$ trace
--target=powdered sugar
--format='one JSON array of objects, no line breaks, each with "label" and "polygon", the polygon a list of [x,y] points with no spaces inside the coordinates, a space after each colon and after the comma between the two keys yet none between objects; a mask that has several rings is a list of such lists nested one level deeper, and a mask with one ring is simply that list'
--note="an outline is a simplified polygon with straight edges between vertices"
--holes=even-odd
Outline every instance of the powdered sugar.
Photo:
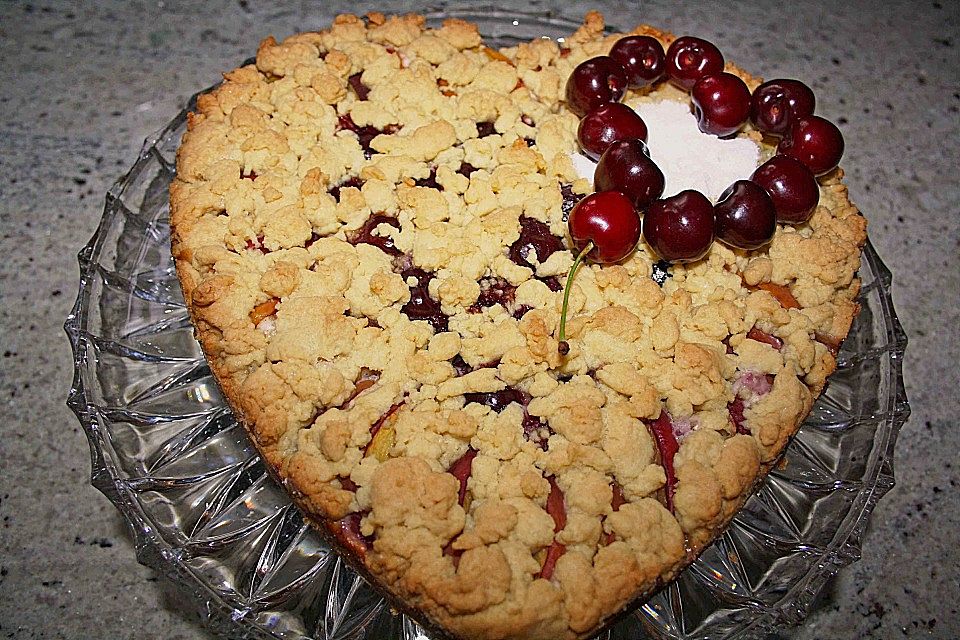
[{"label": "powdered sugar", "polygon": [[571,159],[575,169],[580,177],[585,178],[593,185],[594,180],[594,174],[596,163],[588,157],[580,153],[571,153]]},{"label": "powdered sugar", "polygon": [[[640,114],[648,127],[648,145],[651,157],[664,174],[666,183],[663,197],[668,197],[687,189],[698,190],[715,203],[721,193],[736,180],[747,179],[758,165],[759,147],[752,141],[742,138],[721,139],[701,132],[688,104],[669,100],[657,102],[642,102],[635,100],[627,103]],[[578,174],[592,182],[595,163],[585,156],[575,152],[571,157]]]}]

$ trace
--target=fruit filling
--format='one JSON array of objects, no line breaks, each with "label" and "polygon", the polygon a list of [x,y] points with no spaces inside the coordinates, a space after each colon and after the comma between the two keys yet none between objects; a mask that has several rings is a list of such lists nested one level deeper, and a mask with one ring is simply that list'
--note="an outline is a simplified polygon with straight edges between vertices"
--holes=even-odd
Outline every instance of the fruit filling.
[{"label": "fruit filling", "polygon": [[494,122],[490,121],[477,122],[476,125],[479,138],[483,138],[492,135],[496,133]]},{"label": "fruit filling", "polygon": [[362,81],[361,78],[362,73],[358,72],[348,77],[349,86],[353,89],[360,101],[367,101],[370,90]]},{"label": "fruit filling", "polygon": [[[436,274],[415,267],[411,267],[403,270],[401,274],[410,287],[410,300],[401,307],[401,311],[411,320],[423,320],[429,322],[434,329],[438,333],[447,331],[449,317],[442,312],[440,302],[432,298],[429,293],[429,284]],[[410,283],[411,278],[414,282]]]},{"label": "fruit filling", "polygon": [[374,152],[370,145],[373,139],[380,134],[391,135],[400,130],[400,125],[394,124],[390,124],[382,129],[369,125],[359,126],[355,124],[348,113],[339,117],[338,123],[340,130],[348,130],[353,132],[357,135],[365,157],[370,160]]},{"label": "fruit filling", "polygon": [[674,467],[674,458],[678,450],[679,446],[671,419],[665,410],[661,410],[660,416],[655,420],[649,420],[645,421],[655,440],[659,456],[660,463],[664,470],[666,478],[665,493],[666,506],[669,511],[674,512],[673,500],[676,484],[676,477]]},{"label": "fruit filling", "polygon": [[772,388],[774,377],[772,374],[763,374],[751,371],[741,372],[739,377],[734,381],[732,389],[735,395],[741,395],[741,391],[746,391],[749,397],[757,398],[769,393]]},{"label": "fruit filling", "polygon": [[825,346],[832,355],[836,356],[839,352],[841,345],[841,341],[831,335],[820,332],[815,332],[814,339]]},{"label": "fruit filling", "polygon": [[521,424],[523,431],[524,438],[538,446],[541,450],[546,451],[548,448],[548,441],[553,432],[545,422],[540,418],[529,413],[525,410]]},{"label": "fruit filling", "polygon": [[669,262],[665,260],[659,260],[652,265],[651,270],[651,277],[661,288],[665,284],[666,280],[673,277],[669,270],[670,266]]},{"label": "fruit filling", "polygon": [[465,375],[473,370],[463,359],[459,352],[450,362],[457,374],[457,376],[461,376]]},{"label": "fruit filling", "polygon": [[400,222],[395,218],[382,213],[378,213],[370,216],[361,227],[348,236],[348,242],[354,245],[361,244],[369,244],[376,247],[391,256],[399,256],[403,253],[396,247],[392,237],[388,235],[380,235],[376,233],[377,227],[384,224],[400,230]]},{"label": "fruit filling", "polygon": [[547,424],[540,418],[531,414],[527,410],[531,397],[520,389],[509,387],[503,390],[494,392],[481,392],[464,394],[465,404],[474,403],[481,404],[488,407],[498,413],[502,412],[510,403],[516,403],[522,407],[524,411],[521,425],[525,439],[535,444],[543,450],[547,450],[548,440],[552,432]]},{"label": "fruit filling", "polygon": [[[611,484],[611,489],[612,493],[611,504],[612,511],[617,512],[627,501],[624,495],[622,486],[614,479]],[[601,535],[601,541],[603,545],[610,545],[615,539],[615,535],[611,532],[606,532]]]},{"label": "fruit filling", "polygon": [[263,254],[267,252],[262,243],[263,243],[264,237],[261,235],[257,235],[255,239],[247,239],[245,245],[245,249],[248,250],[256,251],[259,253]]},{"label": "fruit filling", "polygon": [[364,456],[372,456],[381,461],[386,461],[389,457],[389,453],[395,442],[395,430],[393,427],[396,421],[398,412],[405,402],[401,402],[391,406],[389,410],[376,421],[370,428],[371,439],[364,451]]},{"label": "fruit filling", "polygon": [[519,389],[509,387],[503,390],[492,392],[486,392],[466,393],[464,396],[466,403],[474,403],[481,404],[488,407],[498,413],[502,412],[508,405],[514,402],[524,407],[528,404],[530,397]]},{"label": "fruit filling", "polygon": [[561,203],[562,219],[566,222],[571,211],[576,204],[582,199],[583,195],[574,193],[571,184],[568,183],[561,185],[562,205]]},{"label": "fruit filling", "polygon": [[465,162],[461,162],[461,164],[457,172],[458,173],[468,178],[478,169],[469,163]]},{"label": "fruit filling", "polygon": [[783,308],[788,309],[800,309],[801,306],[788,287],[772,283],[759,283],[756,288],[766,291],[775,297]]},{"label": "fruit filling", "polygon": [[613,511],[618,511],[621,506],[627,502],[627,501],[623,493],[623,488],[617,481],[613,481],[611,486],[612,492],[612,497],[611,506]]},{"label": "fruit filling", "polygon": [[271,298],[271,299],[257,305],[253,309],[249,315],[251,321],[255,326],[259,326],[266,319],[275,315],[277,306],[280,301],[278,298]]},{"label": "fruit filling", "polygon": [[337,530],[335,534],[348,549],[362,559],[365,555],[366,551],[373,545],[373,537],[363,536],[360,530],[360,524],[362,517],[361,512],[355,512],[348,515],[336,523]]},{"label": "fruit filling", "polygon": [[767,344],[779,351],[783,348],[783,341],[779,338],[763,331],[754,326],[754,327],[749,330],[746,336],[748,339]]},{"label": "fruit filling", "polygon": [[463,506],[465,502],[467,494],[467,485],[472,469],[472,464],[474,459],[477,455],[479,451],[470,447],[459,459],[452,464],[448,471],[452,475],[459,481],[458,503]]},{"label": "fruit filling", "polygon": [[529,261],[532,251],[536,256],[537,261],[543,264],[554,252],[564,250],[563,240],[552,234],[548,225],[538,220],[522,215],[519,220],[521,226],[520,237],[509,247],[509,256],[512,261],[519,265],[535,270],[533,263]]},{"label": "fruit filling", "polygon": [[744,411],[772,389],[774,376],[767,374],[761,374],[747,371],[741,374],[735,381],[733,386],[734,398],[727,406],[730,420],[734,425],[737,433],[749,435],[750,431],[745,425]]},{"label": "fruit filling", "polygon": [[366,390],[374,386],[381,376],[381,372],[363,366],[357,379],[354,383],[354,389],[348,397],[339,408],[343,409],[349,406],[354,399]]},{"label": "fruit filling", "polygon": [[[560,532],[566,525],[566,518],[565,505],[563,493],[556,481],[555,476],[549,476],[550,492],[547,499],[546,508],[547,513],[551,516],[554,522],[554,534]],[[565,552],[565,546],[555,539],[547,549],[540,573],[538,577],[549,580],[552,576],[557,561]]]},{"label": "fruit filling", "polygon": [[[532,310],[533,307],[526,305],[519,305],[514,311],[512,315],[515,319],[520,320],[528,311]],[[551,286],[550,289],[554,290]]]},{"label": "fruit filling", "polygon": [[425,178],[420,178],[415,180],[415,186],[431,188],[440,191],[444,190],[443,186],[438,183],[436,179],[437,174],[436,167],[432,167],[429,176]]},{"label": "fruit filling", "polygon": [[750,431],[744,426],[744,408],[745,410],[744,400],[738,396],[733,399],[727,406],[731,422],[734,424],[737,434],[749,435]]},{"label": "fruit filling", "polygon": [[361,189],[365,181],[356,176],[353,176],[341,183],[332,187],[327,191],[339,204],[341,197],[341,189],[351,187]]},{"label": "fruit filling", "polygon": [[487,308],[499,304],[506,308],[512,307],[515,295],[516,287],[504,279],[499,277],[489,277],[481,280],[479,284],[481,289],[479,296],[476,302],[468,308],[468,312],[473,313],[479,313],[483,308]]}]

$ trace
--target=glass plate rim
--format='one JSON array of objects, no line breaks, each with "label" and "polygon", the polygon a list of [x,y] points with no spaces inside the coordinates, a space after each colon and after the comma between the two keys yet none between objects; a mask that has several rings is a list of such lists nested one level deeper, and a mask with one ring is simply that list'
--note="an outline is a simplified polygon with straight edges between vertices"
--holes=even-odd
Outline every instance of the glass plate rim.
[{"label": "glass plate rim", "polygon": [[[158,161],[169,170],[174,171],[156,145],[180,126],[197,97],[213,88],[209,87],[191,96],[187,106],[166,125],[145,139],[135,162],[107,191],[103,213],[95,231],[77,255],[80,272],[77,298],[63,326],[72,348],[74,375],[66,403],[81,424],[88,441],[91,458],[91,484],[109,499],[124,518],[132,535],[138,561],[170,579],[193,597],[207,600],[206,615],[227,624],[234,624],[238,633],[253,626],[261,633],[270,635],[270,630],[250,619],[242,620],[235,607],[199,579],[197,575],[153,528],[129,488],[119,481],[119,470],[97,421],[95,405],[87,398],[88,383],[79,364],[85,361],[85,330],[89,317],[88,303],[97,269],[97,260],[107,240],[105,232],[124,209],[116,205],[124,192],[151,161]],[[779,615],[774,611],[765,612],[745,629],[754,632],[771,631],[783,624],[797,623],[803,620],[825,583],[841,569],[860,559],[862,537],[876,504],[895,484],[893,455],[899,431],[909,416],[910,410],[903,381],[902,362],[908,340],[894,308],[891,292],[892,275],[868,238],[861,255],[876,275],[880,285],[879,302],[883,311],[883,323],[888,339],[886,351],[893,376],[893,391],[888,400],[890,427],[884,434],[877,455],[882,459],[874,468],[873,478],[858,493],[857,499],[831,541],[805,576],[783,595],[779,603],[789,607]],[[476,11],[489,7],[486,18],[506,15],[547,22],[551,26],[568,28],[579,23],[557,12],[506,12],[488,4],[476,7],[425,11],[427,19],[447,17],[477,18]],[[220,607],[208,606],[211,601]]]}]

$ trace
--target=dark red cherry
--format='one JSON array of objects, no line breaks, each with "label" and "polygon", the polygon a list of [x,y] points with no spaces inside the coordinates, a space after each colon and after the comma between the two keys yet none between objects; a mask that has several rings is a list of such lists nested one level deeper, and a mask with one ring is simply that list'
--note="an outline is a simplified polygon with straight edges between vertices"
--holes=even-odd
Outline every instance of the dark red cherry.
[{"label": "dark red cherry", "polygon": [[808,221],[819,202],[819,187],[815,177],[804,164],[793,158],[782,155],[777,155],[756,169],[750,179],[764,189],[770,197],[774,205],[777,221],[782,223],[799,224]]},{"label": "dark red cherry", "polygon": [[516,403],[522,406],[526,406],[529,402],[530,397],[524,392],[518,388],[507,387],[506,389],[494,392],[477,392],[464,394],[465,403],[476,403],[484,405],[488,407],[497,413],[501,413],[510,403]]},{"label": "dark red cherry", "polygon": [[691,91],[691,99],[700,130],[705,133],[723,137],[735,134],[747,120],[750,114],[750,93],[745,83],[738,77],[732,74],[722,72],[705,76],[696,82]]},{"label": "dark red cherry", "polygon": [[661,78],[665,72],[665,55],[663,47],[659,41],[649,36],[634,35],[619,39],[610,50],[609,56],[624,67],[630,88],[638,88],[652,84]]},{"label": "dark red cherry", "polygon": [[617,262],[628,256],[634,249],[639,241],[641,230],[641,220],[630,199],[619,191],[607,191],[591,194],[583,198],[573,209],[568,219],[568,229],[577,253],[581,252],[591,241],[595,247],[587,253],[586,257],[591,261],[604,264]]},{"label": "dark red cherry", "polygon": [[716,46],[708,41],[690,36],[684,36],[675,40],[668,48],[666,54],[666,73],[671,82],[686,90],[690,90],[699,79],[707,75],[722,72],[724,68],[724,59],[722,54]]},{"label": "dark red cherry", "polygon": [[430,323],[436,332],[445,332],[448,328],[448,316],[442,312],[440,303],[432,298],[429,293],[429,283],[434,278],[435,274],[416,267],[411,267],[401,272],[402,277],[406,280],[413,278],[417,283],[410,287],[410,300],[401,307],[401,312],[411,320],[424,320]]},{"label": "dark red cherry", "polygon": [[516,286],[511,284],[506,280],[500,277],[489,276],[481,279],[478,283],[480,286],[480,293],[476,302],[467,309],[469,313],[478,313],[484,308],[492,307],[497,304],[501,304],[505,308],[512,306],[515,298]]},{"label": "dark red cherry", "polygon": [[396,246],[392,237],[388,235],[378,235],[374,233],[378,226],[385,224],[400,230],[400,222],[395,218],[382,213],[377,213],[370,216],[360,229],[347,236],[347,241],[354,245],[361,244],[369,244],[377,247],[389,255],[394,256],[398,256],[402,253]]},{"label": "dark red cherry", "polygon": [[784,134],[794,122],[800,118],[813,114],[815,107],[815,95],[809,87],[800,81],[789,79],[774,79],[761,84],[753,93],[751,100],[751,120],[756,128],[765,133],[779,136]]},{"label": "dark red cherry", "polygon": [[578,130],[578,141],[585,154],[594,160],[598,159],[612,142],[632,138],[636,138],[646,141],[647,137],[647,128],[641,117],[631,108],[620,103],[606,103],[592,110],[581,119]]},{"label": "dark red cherry", "polygon": [[777,152],[794,158],[802,162],[817,176],[827,173],[838,165],[844,151],[844,141],[840,130],[830,121],[818,116],[810,115],[799,119],[791,126],[778,145]]},{"label": "dark red cherry", "polygon": [[562,198],[561,208],[563,220],[566,221],[574,205],[584,196],[573,192],[572,184],[562,184],[560,189]]},{"label": "dark red cherry", "polygon": [[662,258],[671,262],[692,262],[700,259],[707,253],[714,239],[714,216],[713,205],[702,193],[692,190],[685,190],[672,197],[653,202],[646,211],[643,221],[643,237],[653,250]]},{"label": "dark red cherry", "polygon": [[535,252],[537,262],[544,263],[554,252],[564,250],[562,239],[550,232],[550,227],[545,223],[527,216],[520,216],[519,221],[521,226],[519,238],[509,247],[508,255],[512,261],[521,266],[535,269],[531,260],[531,252]]},{"label": "dark red cherry", "polygon": [[715,224],[715,233],[718,239],[733,247],[750,250],[759,248],[772,240],[776,229],[776,215],[773,202],[765,190],[756,183],[746,180],[739,180],[734,183],[721,194],[719,202],[714,206]]},{"label": "dark red cherry", "polygon": [[645,143],[637,138],[613,142],[600,157],[595,170],[594,187],[596,191],[620,191],[630,197],[638,211],[645,209],[649,204],[662,195],[665,183],[664,175],[656,164],[651,160]]},{"label": "dark red cherry", "polygon": [[598,56],[582,62],[573,70],[566,84],[566,102],[571,111],[582,117],[591,110],[606,102],[620,102],[628,85],[626,74],[622,65],[608,56]]}]

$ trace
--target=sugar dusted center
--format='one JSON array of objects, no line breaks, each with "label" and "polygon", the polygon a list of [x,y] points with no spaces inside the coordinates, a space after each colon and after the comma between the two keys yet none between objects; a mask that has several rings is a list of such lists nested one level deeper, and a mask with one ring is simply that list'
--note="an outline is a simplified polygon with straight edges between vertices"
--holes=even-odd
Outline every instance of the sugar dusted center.
[{"label": "sugar dusted center", "polygon": [[[644,119],[648,129],[648,146],[651,158],[663,172],[665,179],[664,197],[669,197],[687,189],[698,190],[715,203],[723,191],[735,181],[749,178],[758,165],[760,151],[758,145],[746,138],[723,139],[700,131],[696,120],[687,103],[668,100],[654,102],[634,100],[626,102]],[[571,158],[579,176],[593,182],[596,163],[582,153],[572,153]]]}]

